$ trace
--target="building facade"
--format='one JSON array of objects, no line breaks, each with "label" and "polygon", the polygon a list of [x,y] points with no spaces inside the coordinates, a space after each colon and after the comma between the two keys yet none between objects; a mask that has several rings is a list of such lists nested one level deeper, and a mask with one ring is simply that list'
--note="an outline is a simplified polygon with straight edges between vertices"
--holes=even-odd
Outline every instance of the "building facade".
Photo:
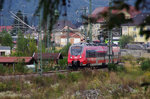
[{"label": "building facade", "polygon": [[[133,22],[132,22],[125,24],[122,25],[122,35],[129,35],[133,37],[134,38],[134,42],[145,43],[150,42],[150,39],[146,40],[144,35],[140,35],[140,24],[144,22],[146,17],[149,16],[150,16],[150,13],[143,13],[139,14],[133,18]],[[150,24],[148,24],[143,28],[146,30],[150,30]]]}]

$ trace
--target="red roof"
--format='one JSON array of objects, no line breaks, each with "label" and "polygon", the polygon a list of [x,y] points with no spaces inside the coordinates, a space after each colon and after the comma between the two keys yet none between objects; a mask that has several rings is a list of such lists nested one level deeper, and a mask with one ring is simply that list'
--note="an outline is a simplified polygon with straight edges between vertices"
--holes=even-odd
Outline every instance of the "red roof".
[{"label": "red roof", "polygon": [[[96,16],[100,13],[103,13],[108,12],[108,8],[110,7],[99,7],[95,9],[92,13],[92,17],[98,17]],[[141,11],[137,11],[135,7],[131,6],[130,7],[129,11],[128,11],[125,9],[121,10],[129,13],[131,17],[129,18],[132,18],[137,15],[141,13]],[[119,13],[121,11],[119,10],[112,10],[112,13],[115,14]],[[100,18],[100,20],[99,18],[97,22],[103,22],[104,20],[104,18]]]},{"label": "red roof", "polygon": [[[61,53],[42,53],[42,59],[46,60],[49,59],[55,59],[53,60],[59,59],[63,59],[63,55],[62,57]],[[36,61],[39,57],[38,53],[35,53],[33,56]]]},{"label": "red roof", "polygon": [[8,31],[12,29],[12,26],[0,26],[0,32],[1,32],[6,29]]},{"label": "red roof", "polygon": [[25,63],[28,63],[34,58],[30,57],[0,57],[0,63],[16,63],[24,60]]},{"label": "red roof", "polygon": [[[74,33],[69,33],[69,37],[77,38],[81,38],[78,34]],[[67,34],[64,34],[60,37],[63,38],[67,38]]]}]

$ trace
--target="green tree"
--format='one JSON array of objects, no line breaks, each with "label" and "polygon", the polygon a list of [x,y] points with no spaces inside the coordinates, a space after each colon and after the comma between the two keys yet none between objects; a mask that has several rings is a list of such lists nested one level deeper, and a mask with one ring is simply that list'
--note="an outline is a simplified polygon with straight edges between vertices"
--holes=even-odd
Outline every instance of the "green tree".
[{"label": "green tree", "polygon": [[0,43],[2,43],[2,39],[7,32],[8,31],[2,30],[4,31],[0,32]]},{"label": "green tree", "polygon": [[28,40],[28,51],[27,52],[28,56],[32,56],[34,52],[37,52],[36,41],[35,42],[34,38],[30,38],[30,37],[26,40]]},{"label": "green tree", "polygon": [[121,48],[125,48],[125,46],[129,43],[133,42],[134,40],[135,39],[131,36],[127,35],[123,35],[120,39],[119,41]]},{"label": "green tree", "polygon": [[17,46],[17,56],[26,56],[27,48],[28,50],[27,43],[28,43],[26,38],[24,38],[24,36],[21,31],[18,33]]},{"label": "green tree", "polygon": [[63,56],[67,56],[68,55],[68,51],[71,45],[70,43],[66,45],[59,51],[61,52]]},{"label": "green tree", "polygon": [[10,46],[12,48],[13,47],[13,43],[11,35],[9,33],[5,33],[2,39],[2,46]]}]

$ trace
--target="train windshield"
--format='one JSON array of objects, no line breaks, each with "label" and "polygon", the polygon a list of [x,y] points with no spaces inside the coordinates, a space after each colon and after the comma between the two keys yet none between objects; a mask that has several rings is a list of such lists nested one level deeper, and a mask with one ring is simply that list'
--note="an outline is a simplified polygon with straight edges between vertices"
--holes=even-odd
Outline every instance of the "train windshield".
[{"label": "train windshield", "polygon": [[72,46],[71,49],[71,55],[76,55],[74,56],[81,55],[82,51],[82,46]]}]

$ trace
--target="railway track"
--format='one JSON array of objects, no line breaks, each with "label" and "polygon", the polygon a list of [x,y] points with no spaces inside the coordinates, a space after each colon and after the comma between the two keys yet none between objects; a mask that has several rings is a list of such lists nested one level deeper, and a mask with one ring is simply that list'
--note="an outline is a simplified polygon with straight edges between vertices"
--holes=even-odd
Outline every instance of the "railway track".
[{"label": "railway track", "polygon": [[[21,74],[7,75],[2,75],[0,76],[0,80],[9,79],[15,79],[13,78],[18,79],[31,77],[36,77],[41,76],[39,73],[29,73],[27,74]],[[64,70],[58,70],[60,71],[54,71],[44,72],[43,71],[42,76],[51,76],[54,75],[58,73],[63,73],[61,74],[70,72],[72,71]]]},{"label": "railway track", "polygon": [[[39,73],[35,73],[21,74],[7,75],[0,75],[0,80],[11,79],[20,79],[32,77],[44,76],[47,77],[52,76],[58,73],[61,74],[66,74],[72,72],[81,72],[87,69],[79,69],[75,71],[73,70],[61,70],[55,71],[43,72],[41,76]],[[99,70],[104,71],[108,71],[108,69],[106,68],[99,68]],[[91,69],[94,70],[94,69],[95,68]]]}]

